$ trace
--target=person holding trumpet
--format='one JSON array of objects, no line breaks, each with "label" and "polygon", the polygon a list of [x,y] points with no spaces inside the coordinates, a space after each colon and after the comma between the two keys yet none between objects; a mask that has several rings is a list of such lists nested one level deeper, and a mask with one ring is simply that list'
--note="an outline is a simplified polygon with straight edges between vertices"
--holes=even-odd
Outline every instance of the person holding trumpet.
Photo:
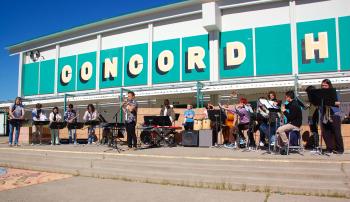
[{"label": "person holding trumpet", "polygon": [[128,148],[131,149],[134,147],[135,150],[137,147],[137,139],[135,129],[136,129],[137,117],[138,104],[136,100],[135,99],[135,93],[131,91],[129,91],[127,95],[127,101],[126,99],[123,103],[123,112],[125,123],[126,130],[127,134],[127,138]]}]

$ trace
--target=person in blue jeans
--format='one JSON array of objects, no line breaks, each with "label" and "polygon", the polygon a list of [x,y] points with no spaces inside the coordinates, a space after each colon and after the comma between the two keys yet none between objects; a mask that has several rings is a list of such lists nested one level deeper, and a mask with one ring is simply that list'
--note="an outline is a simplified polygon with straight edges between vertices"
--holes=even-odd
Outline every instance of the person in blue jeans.
[{"label": "person in blue jeans", "polygon": [[187,105],[187,110],[185,110],[184,115],[185,120],[184,121],[184,126],[185,130],[193,130],[194,123],[194,119],[195,113],[192,108],[192,105]]},{"label": "person in blue jeans", "polygon": [[20,120],[23,120],[24,118],[24,108],[22,104],[22,100],[20,96],[15,99],[15,103],[10,105],[9,110],[9,119],[10,117],[9,126],[9,146],[12,146],[13,140],[13,135],[14,129],[16,130],[15,135],[14,145],[17,146],[19,146],[18,141],[20,133]]},{"label": "person in blue jeans", "polygon": [[[84,121],[88,121],[97,120],[98,116],[98,114],[93,105],[94,104],[88,104],[87,109],[87,110],[84,115],[83,118]],[[95,130],[95,126],[90,126],[88,129],[88,144],[92,144],[94,141]]]}]

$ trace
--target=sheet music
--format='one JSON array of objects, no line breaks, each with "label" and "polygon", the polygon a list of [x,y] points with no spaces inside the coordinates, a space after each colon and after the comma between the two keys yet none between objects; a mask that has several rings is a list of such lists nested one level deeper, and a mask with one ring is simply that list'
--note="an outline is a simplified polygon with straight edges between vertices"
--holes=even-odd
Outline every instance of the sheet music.
[{"label": "sheet music", "polygon": [[271,109],[271,108],[275,109],[279,109],[279,107],[275,105],[274,106],[274,101],[272,101],[265,99],[259,99],[259,102],[265,106],[266,108]]}]

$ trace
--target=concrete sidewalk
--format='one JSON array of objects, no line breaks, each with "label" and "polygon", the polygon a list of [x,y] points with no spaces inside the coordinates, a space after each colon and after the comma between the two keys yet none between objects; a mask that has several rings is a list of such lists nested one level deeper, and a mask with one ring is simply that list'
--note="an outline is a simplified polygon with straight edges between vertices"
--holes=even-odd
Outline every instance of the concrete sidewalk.
[{"label": "concrete sidewalk", "polygon": [[82,201],[86,202],[103,201],[140,201],[164,202],[162,201],[173,202],[181,201],[186,202],[188,201],[193,202],[241,201],[250,202],[260,202],[267,201],[271,202],[284,201],[297,201],[320,202],[344,202],[349,200],[347,199],[309,196],[292,195],[251,192],[246,192],[206,189],[201,189],[186,187],[172,186],[144,183],[139,183],[105,179],[100,179],[85,177],[75,177],[36,185],[0,192],[0,197],[4,202],[21,201],[31,202],[42,201],[64,201],[68,202],[73,201]]},{"label": "concrete sidewalk", "polygon": [[250,191],[266,193],[277,193],[340,197],[350,197],[349,177],[350,173],[350,154],[325,156],[313,155],[306,151],[304,155],[294,154],[286,156],[266,154],[262,151],[252,152],[235,151],[221,148],[186,148],[182,147],[166,148],[142,149],[134,151],[129,150],[119,153],[104,146],[67,145],[53,146],[24,146],[16,148],[10,148],[5,145],[0,145],[0,166],[5,166],[54,172],[69,173],[74,175],[116,179],[133,182],[141,182],[164,185],[174,185],[187,187],[237,191]]}]

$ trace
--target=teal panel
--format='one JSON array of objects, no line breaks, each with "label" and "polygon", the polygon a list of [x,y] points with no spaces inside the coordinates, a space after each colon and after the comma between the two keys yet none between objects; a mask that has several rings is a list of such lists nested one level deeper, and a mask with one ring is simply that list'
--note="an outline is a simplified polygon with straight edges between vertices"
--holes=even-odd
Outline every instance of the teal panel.
[{"label": "teal panel", "polygon": [[32,63],[23,65],[22,84],[22,92],[24,96],[37,95],[38,93],[38,88],[39,82],[38,84],[39,72],[39,64],[37,61],[36,63]]},{"label": "teal panel", "polygon": [[[96,88],[96,52],[89,52],[91,53],[86,53],[78,55],[78,66],[77,71],[78,69],[77,76],[77,89],[78,91],[83,90],[91,90]],[[91,63],[92,66],[92,74],[89,80],[86,81],[82,79],[81,75],[82,65],[87,62]],[[86,72],[86,74],[90,74],[91,72]],[[88,71],[87,69],[84,70]]]},{"label": "teal panel", "polygon": [[[58,92],[68,92],[75,91],[76,79],[76,56],[74,55],[75,56],[62,57],[64,58],[59,58],[58,65],[58,85],[57,83]],[[72,73],[71,80],[66,84],[64,84],[61,80],[61,76],[63,67],[67,65],[69,65],[72,69]]]},{"label": "teal panel", "polygon": [[40,86],[39,93],[42,94],[50,94],[54,93],[55,79],[55,61],[53,58],[52,60],[48,60],[40,62]]},{"label": "teal panel", "polygon": [[[297,32],[298,54],[298,63],[299,73],[323,72],[332,71],[337,71],[337,53],[336,44],[335,23],[335,19],[331,18],[333,19],[328,19],[315,21],[303,22],[297,23]],[[318,40],[318,32],[327,32],[328,38],[328,49],[329,57],[324,59],[317,58],[317,53],[315,59],[311,60],[306,60],[305,55],[304,46],[305,34],[313,33],[315,40]]]},{"label": "teal panel", "polygon": [[[209,35],[205,34],[207,35],[197,35],[199,36],[186,37],[182,39],[182,81],[192,81],[205,80],[209,80],[210,78],[209,47]],[[205,51],[205,55],[203,61],[205,65],[205,69],[200,69],[196,68],[193,70],[188,69],[188,48],[192,47],[196,47],[194,46],[199,46],[203,48]]]},{"label": "teal panel", "polygon": [[350,16],[345,16],[347,17],[341,17],[338,19],[339,27],[339,34],[340,52],[340,58],[341,70],[350,70]]},{"label": "teal panel", "polygon": [[256,70],[257,76],[269,75],[290,74],[292,73],[292,62],[291,41],[290,24],[284,24],[282,25],[272,26],[266,27],[256,28],[255,32],[256,54]]},{"label": "teal panel", "polygon": [[[145,85],[147,84],[148,66],[148,44],[144,43],[146,44],[141,44],[129,46],[125,47],[124,69],[124,85],[127,86]],[[137,75],[132,75],[129,70],[129,62],[131,57],[136,54],[140,54],[143,59],[141,72]],[[136,67],[139,68],[141,67],[141,64],[135,64]]]},{"label": "teal panel", "polygon": [[[171,39],[173,40],[169,40],[154,42],[152,46],[152,83],[156,84],[163,83],[167,83],[176,82],[180,81],[180,69],[179,65],[180,55],[180,40],[178,39]],[[161,71],[158,66],[158,57],[160,53],[165,50],[167,50],[171,51],[174,57],[174,63],[172,67],[169,71],[165,72]],[[167,64],[167,61],[165,61],[164,64]]]},{"label": "teal panel", "polygon": [[[123,48],[112,48],[114,49],[101,50],[100,57],[100,77],[99,82],[100,88],[105,88],[118,87],[122,86],[122,72],[123,52]],[[114,77],[110,76],[109,78],[104,78],[105,69],[105,59],[109,59],[112,63],[114,57],[115,58],[117,59],[117,64],[114,68],[118,69],[117,70],[117,75]]]},{"label": "teal panel", "polygon": [[[247,77],[254,76],[253,55],[253,46],[252,29],[243,29],[245,30],[230,31],[226,32],[222,32],[220,38],[220,78],[228,78],[243,77]],[[244,61],[241,65],[232,66],[228,66],[226,63],[226,48],[228,42],[236,42],[236,41],[244,44],[246,49],[246,57]]]}]

